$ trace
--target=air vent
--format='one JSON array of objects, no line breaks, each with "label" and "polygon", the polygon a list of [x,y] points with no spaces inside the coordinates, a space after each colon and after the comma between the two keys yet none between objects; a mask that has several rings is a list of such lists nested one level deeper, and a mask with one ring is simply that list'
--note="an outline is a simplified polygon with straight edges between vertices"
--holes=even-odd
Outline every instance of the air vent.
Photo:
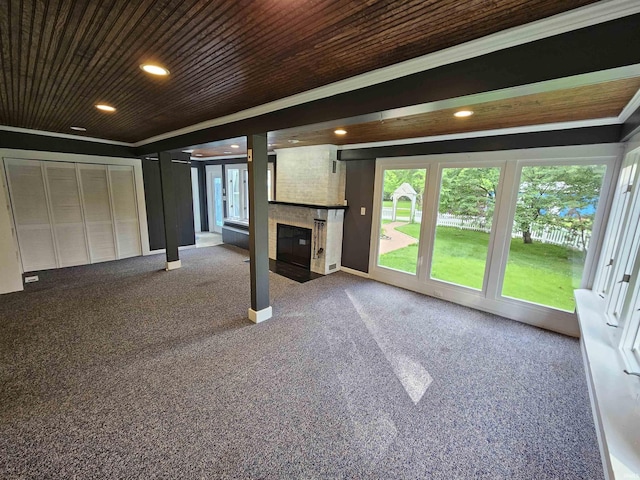
[{"label": "air vent", "polygon": [[336,269],[337,264],[335,262],[334,264],[330,264],[329,266],[329,270],[333,270]]}]

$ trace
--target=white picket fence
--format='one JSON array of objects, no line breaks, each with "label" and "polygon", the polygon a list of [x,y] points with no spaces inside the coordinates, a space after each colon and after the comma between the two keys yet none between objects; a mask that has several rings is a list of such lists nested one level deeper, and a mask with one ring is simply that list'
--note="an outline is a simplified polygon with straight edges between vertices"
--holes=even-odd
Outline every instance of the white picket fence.
[{"label": "white picket fence", "polygon": [[[533,226],[531,234],[531,238],[535,241],[542,243],[558,245],[568,247],[579,250],[587,250],[590,242],[590,232],[585,232],[585,245],[583,246],[580,238],[571,231],[561,227],[539,226]],[[437,225],[458,228],[465,230],[481,231],[487,233],[491,231],[491,224],[483,217],[459,216],[448,214],[438,214]],[[406,213],[399,208],[396,217],[396,221],[410,221],[408,209]],[[392,220],[392,207],[384,207],[382,213],[382,220]],[[522,230],[515,226],[512,232],[512,238],[522,238]],[[422,211],[416,209],[414,222],[421,222],[422,218]]]},{"label": "white picket fence", "polygon": [[466,230],[481,231],[487,233],[491,231],[491,224],[483,217],[459,216],[448,214],[438,214],[438,218],[437,225],[440,226],[454,227]]}]

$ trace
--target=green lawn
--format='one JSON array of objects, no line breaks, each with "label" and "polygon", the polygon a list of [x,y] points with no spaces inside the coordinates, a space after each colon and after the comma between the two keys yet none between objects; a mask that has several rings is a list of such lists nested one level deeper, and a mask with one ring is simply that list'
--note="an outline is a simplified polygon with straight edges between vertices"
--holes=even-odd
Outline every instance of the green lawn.
[{"label": "green lawn", "polygon": [[[400,200],[396,203],[398,203],[398,208],[402,208],[405,209],[410,210],[411,206],[411,201],[409,200]],[[391,200],[384,200],[383,202],[383,206],[386,207],[392,207],[393,205],[393,201]]]},{"label": "green lawn", "polygon": [[[397,214],[403,216],[409,216],[411,211],[411,200],[399,200],[397,203]],[[383,201],[383,206],[391,208],[393,207],[393,201],[389,200],[387,201]]]},{"label": "green lawn", "polygon": [[[539,243],[524,244],[521,239],[513,239],[505,276],[503,295],[570,311],[574,310],[573,289],[578,287],[577,283],[581,277],[583,263],[580,252],[558,246]],[[482,288],[489,234],[448,227],[438,227],[432,265],[432,277],[437,279],[478,289]],[[417,243],[381,256],[379,264],[381,265],[415,274],[417,259]],[[408,224],[397,229],[417,239],[419,235],[419,224]]]}]

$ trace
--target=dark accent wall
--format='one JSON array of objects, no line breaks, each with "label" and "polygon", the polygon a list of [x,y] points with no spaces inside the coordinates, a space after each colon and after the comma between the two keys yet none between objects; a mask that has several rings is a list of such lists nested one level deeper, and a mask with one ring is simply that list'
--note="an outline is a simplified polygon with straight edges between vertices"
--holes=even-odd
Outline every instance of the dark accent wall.
[{"label": "dark accent wall", "polygon": [[208,219],[207,194],[206,187],[206,171],[205,166],[202,162],[191,162],[191,168],[196,168],[198,172],[199,204],[200,204],[200,219],[201,231],[206,232],[209,230]]},{"label": "dark accent wall", "polygon": [[[159,162],[155,160],[143,159],[142,163],[148,226],[150,250],[165,249],[165,242],[162,201]],[[179,246],[191,245],[195,244],[195,238],[190,163],[172,163],[178,222]]]},{"label": "dark accent wall", "polygon": [[0,131],[0,148],[7,148],[29,150],[66,153],[116,157],[135,158],[136,156],[132,147],[95,142],[56,137],[41,135],[6,131]]},{"label": "dark accent wall", "polygon": [[376,85],[251,118],[182,135],[139,147],[137,151],[140,155],[265,131],[271,131],[323,122],[397,108],[564,77],[640,63],[640,50],[628,47],[640,44],[640,13],[589,27],[576,30],[456,63],[443,66]]},{"label": "dark accent wall", "polygon": [[[358,160],[346,162],[346,185],[345,196],[349,208],[345,210],[345,215],[343,235],[342,266],[368,273],[369,249],[372,221],[373,198],[374,194],[373,190],[375,175],[375,160]],[[366,214],[361,216],[361,207],[366,207]]]},{"label": "dark accent wall", "polygon": [[[605,143],[615,143],[619,141],[621,126],[610,126],[520,134],[447,141],[338,151],[342,160],[346,160],[346,197],[349,207],[345,214],[343,241],[342,266],[368,273],[375,173],[375,158],[438,154],[504,150]],[[367,207],[367,213],[364,217],[360,215],[360,206]]]},{"label": "dark accent wall", "polygon": [[640,132],[640,106],[627,120],[622,127],[621,140],[626,141],[634,135]]}]

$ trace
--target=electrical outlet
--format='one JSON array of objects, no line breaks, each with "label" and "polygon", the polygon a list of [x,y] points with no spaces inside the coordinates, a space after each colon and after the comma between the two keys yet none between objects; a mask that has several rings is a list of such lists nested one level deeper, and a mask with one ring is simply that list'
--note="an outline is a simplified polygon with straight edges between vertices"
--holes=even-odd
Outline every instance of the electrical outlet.
[{"label": "electrical outlet", "polygon": [[39,277],[36,275],[32,276],[29,276],[25,277],[24,282],[27,283],[31,283],[39,281]]}]

